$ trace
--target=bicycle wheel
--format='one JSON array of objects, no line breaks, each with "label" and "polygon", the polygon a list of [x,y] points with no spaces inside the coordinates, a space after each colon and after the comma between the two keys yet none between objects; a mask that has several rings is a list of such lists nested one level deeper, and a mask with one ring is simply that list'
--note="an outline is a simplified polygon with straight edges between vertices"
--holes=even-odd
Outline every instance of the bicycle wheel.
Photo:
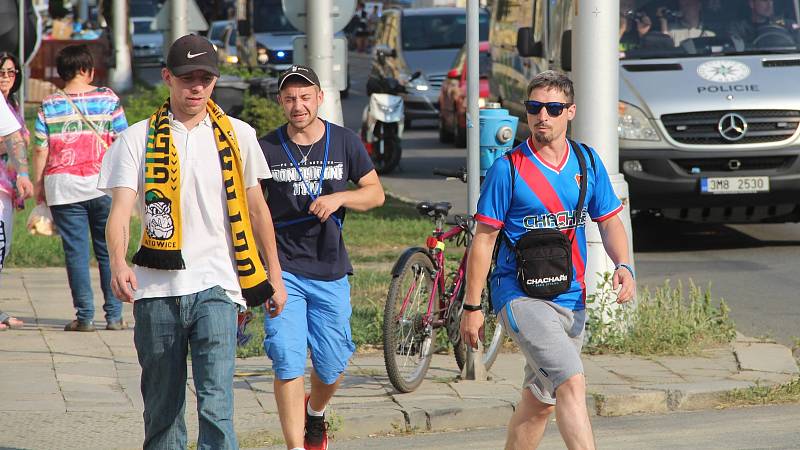
[{"label": "bicycle wheel", "polygon": [[[491,308],[488,298],[487,287],[481,292],[481,303],[485,320],[484,327],[483,351],[481,361],[486,371],[489,371],[496,359],[504,340],[504,331],[501,323],[494,314]],[[467,356],[467,349],[465,344],[459,334],[454,341],[451,335],[451,341],[454,342],[454,355],[459,369],[463,370]],[[464,312],[462,306],[466,290],[462,287],[452,306],[452,311],[458,315],[456,322],[460,327],[461,315]]]},{"label": "bicycle wheel", "polygon": [[432,343],[433,339],[433,331],[430,325],[425,325],[424,318],[427,312],[430,294],[434,288],[433,263],[422,250],[407,257],[398,275],[394,276],[391,282],[385,307],[383,323],[384,358],[388,376],[395,389],[404,393],[413,391],[421,384],[430,364],[433,353]]}]

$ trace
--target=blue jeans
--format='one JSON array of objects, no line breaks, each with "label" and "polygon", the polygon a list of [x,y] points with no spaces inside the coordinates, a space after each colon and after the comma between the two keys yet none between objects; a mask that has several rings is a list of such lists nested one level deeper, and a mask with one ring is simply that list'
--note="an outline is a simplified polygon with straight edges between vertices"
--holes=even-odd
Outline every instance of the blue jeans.
[{"label": "blue jeans", "polygon": [[219,285],[198,293],[175,297],[139,299],[134,302],[134,341],[142,371],[141,387],[144,403],[145,449],[168,449],[187,448],[187,433],[184,417],[187,374],[186,354],[191,350],[191,364],[198,405],[199,426],[198,449],[238,449],[233,423],[233,380],[234,376],[238,307]]},{"label": "blue jeans", "polygon": [[50,206],[54,222],[62,239],[69,284],[78,321],[85,323],[92,322],[94,318],[94,303],[89,268],[89,244],[88,240],[90,235],[93,248],[99,267],[101,286],[105,301],[103,307],[107,323],[120,321],[122,314],[122,304],[114,295],[110,286],[111,278],[108,252],[105,236],[105,228],[111,205],[111,198],[105,195],[94,199],[68,204]]}]

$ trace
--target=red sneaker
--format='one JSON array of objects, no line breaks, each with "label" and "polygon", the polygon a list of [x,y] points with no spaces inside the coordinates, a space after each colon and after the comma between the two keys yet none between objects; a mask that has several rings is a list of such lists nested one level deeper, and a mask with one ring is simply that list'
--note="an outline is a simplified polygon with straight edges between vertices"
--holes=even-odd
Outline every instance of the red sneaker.
[{"label": "red sneaker", "polygon": [[306,410],[305,430],[304,441],[304,446],[306,450],[328,450],[328,440],[327,429],[328,425],[325,419],[324,415],[320,417],[314,416],[310,416],[307,411],[310,395],[306,394],[305,400]]}]

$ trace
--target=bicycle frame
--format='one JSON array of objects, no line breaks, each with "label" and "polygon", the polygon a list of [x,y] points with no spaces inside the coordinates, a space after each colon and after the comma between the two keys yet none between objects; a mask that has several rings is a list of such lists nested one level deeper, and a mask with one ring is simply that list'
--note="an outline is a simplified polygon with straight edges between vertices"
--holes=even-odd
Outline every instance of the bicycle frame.
[{"label": "bicycle frame", "polygon": [[[461,288],[465,278],[467,257],[472,234],[466,222],[458,224],[447,231],[442,231],[444,218],[437,218],[435,232],[426,240],[426,247],[428,255],[434,263],[434,285],[429,296],[427,311],[423,319],[424,324],[433,328],[438,328],[444,325],[449,313],[453,298]],[[466,247],[453,280],[452,292],[445,292],[445,242],[461,237],[462,233],[466,233],[465,238]],[[417,282],[415,278],[404,297],[403,303],[400,309],[398,319],[403,315],[409,302],[411,295],[417,287]],[[440,317],[434,318],[434,306],[438,299]]]}]

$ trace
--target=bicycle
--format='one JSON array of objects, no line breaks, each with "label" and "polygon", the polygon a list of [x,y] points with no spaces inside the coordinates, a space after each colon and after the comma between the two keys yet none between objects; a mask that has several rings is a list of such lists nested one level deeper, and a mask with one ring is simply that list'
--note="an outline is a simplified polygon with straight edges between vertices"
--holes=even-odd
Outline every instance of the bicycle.
[{"label": "bicycle", "polygon": [[[390,381],[397,391],[405,393],[415,390],[422,382],[430,364],[434,351],[435,338],[439,329],[445,328],[448,340],[454,349],[454,355],[459,369],[463,369],[467,356],[467,350],[460,336],[460,321],[466,288],[465,283],[467,253],[473,237],[472,227],[475,219],[458,215],[454,216],[454,226],[445,231],[446,218],[452,206],[449,202],[421,202],[416,205],[417,212],[435,222],[435,230],[426,240],[425,247],[411,247],[405,250],[394,265],[383,318],[384,359]],[[481,362],[488,371],[496,359],[503,335],[502,327],[493,314],[488,289],[484,289],[482,296],[483,313],[486,319],[483,357]],[[452,241],[465,248],[457,269],[453,272],[447,272],[445,253],[446,243]],[[433,174],[452,178],[457,178],[466,183],[466,171],[462,169],[458,171],[434,170]]]}]

